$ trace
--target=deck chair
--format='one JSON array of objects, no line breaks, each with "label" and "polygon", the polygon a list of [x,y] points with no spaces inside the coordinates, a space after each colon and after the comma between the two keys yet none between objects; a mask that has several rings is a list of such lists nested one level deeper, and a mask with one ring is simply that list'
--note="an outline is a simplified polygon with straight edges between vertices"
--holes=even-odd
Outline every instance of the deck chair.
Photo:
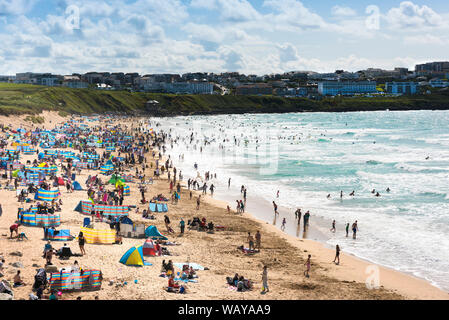
[{"label": "deck chair", "polygon": [[83,225],[83,227],[86,227],[90,225],[90,218],[84,218]]}]

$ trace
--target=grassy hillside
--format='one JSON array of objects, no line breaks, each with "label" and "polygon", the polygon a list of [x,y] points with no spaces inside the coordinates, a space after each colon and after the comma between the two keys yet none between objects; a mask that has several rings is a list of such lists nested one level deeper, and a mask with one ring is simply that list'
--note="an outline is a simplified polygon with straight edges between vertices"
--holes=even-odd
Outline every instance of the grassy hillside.
[{"label": "grassy hillside", "polygon": [[103,91],[87,89],[74,89],[58,87],[49,87],[30,85],[20,85],[0,83],[0,114],[8,115],[9,114],[39,113],[43,110],[52,110],[86,114],[91,113],[98,113],[108,111],[131,112],[138,110],[142,110],[144,105],[147,100],[143,94],[135,93],[131,93],[124,91]]},{"label": "grassy hillside", "polygon": [[449,109],[449,91],[440,91],[424,96],[382,97],[370,98],[348,97],[326,98],[320,101],[266,96],[177,95],[167,94],[131,93],[124,91],[104,91],[89,89],[76,89],[0,83],[0,114],[6,115],[15,114],[36,114],[44,110],[53,110],[65,113],[77,113],[84,114],[108,112],[123,112],[128,113],[145,112],[145,102],[149,100],[156,100],[160,102],[160,115],[218,114],[259,113],[308,112],[313,111],[328,112],[390,110],[448,109]]}]

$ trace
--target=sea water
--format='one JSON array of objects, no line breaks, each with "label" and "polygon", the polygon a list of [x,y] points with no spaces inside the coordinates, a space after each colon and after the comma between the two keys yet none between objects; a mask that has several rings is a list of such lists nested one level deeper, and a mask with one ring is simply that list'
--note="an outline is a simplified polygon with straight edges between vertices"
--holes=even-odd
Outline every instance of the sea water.
[{"label": "sea water", "polygon": [[[396,112],[382,111],[378,112],[261,114],[198,116],[153,119],[152,124],[159,123],[158,129],[169,133],[173,139],[178,138],[173,149],[167,150],[178,170],[182,170],[184,179],[197,177],[198,173],[203,177],[206,170],[218,175],[212,182],[217,187],[216,196],[228,190],[228,178],[231,178],[231,189],[238,193],[241,185],[245,185],[249,193],[289,209],[294,222],[294,212],[299,206],[304,213],[308,209],[313,217],[320,217],[329,224],[319,226],[327,236],[326,243],[330,246],[340,245],[343,251],[382,265],[418,276],[449,292],[449,111],[410,111]],[[358,221],[359,230],[356,241],[346,235],[344,228],[346,223],[351,223]],[[330,232],[330,223],[335,218],[338,232]],[[374,188],[380,197],[371,193]],[[355,190],[355,196],[348,195]],[[344,196],[340,200],[340,190]],[[193,168],[196,162],[198,171]]]}]

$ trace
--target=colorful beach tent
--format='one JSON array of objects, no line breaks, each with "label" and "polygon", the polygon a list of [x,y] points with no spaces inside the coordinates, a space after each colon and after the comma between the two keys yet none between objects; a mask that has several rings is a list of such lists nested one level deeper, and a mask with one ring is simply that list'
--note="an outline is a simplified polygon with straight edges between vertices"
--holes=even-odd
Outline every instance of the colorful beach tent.
[{"label": "colorful beach tent", "polygon": [[51,202],[52,200],[56,200],[58,198],[59,194],[59,190],[51,190],[39,189],[35,196],[35,200],[39,200]]},{"label": "colorful beach tent", "polygon": [[102,274],[100,270],[83,270],[83,273],[77,272],[63,271],[49,274],[48,279],[50,289],[60,291],[89,290],[98,290],[101,288]]},{"label": "colorful beach tent", "polygon": [[80,191],[83,190],[79,182],[75,181],[74,180],[73,185],[74,190]]},{"label": "colorful beach tent", "polygon": [[103,230],[87,228],[88,227],[84,227],[79,231],[83,232],[84,237],[86,241],[86,243],[91,244],[113,244],[115,243],[116,233],[115,229]]},{"label": "colorful beach tent", "polygon": [[147,239],[143,245],[143,255],[146,256],[156,256],[157,254],[157,252],[154,244],[152,239]]},{"label": "colorful beach tent", "polygon": [[148,238],[155,240],[159,239],[162,240],[168,240],[168,238],[162,235],[158,230],[156,226],[149,226],[145,231],[145,236]]},{"label": "colorful beach tent", "polygon": [[150,263],[145,261],[143,255],[143,250],[142,246],[136,246],[131,248],[122,256],[122,257],[119,262],[125,265],[130,266],[144,266],[153,265]]},{"label": "colorful beach tent", "polygon": [[121,183],[125,183],[125,180],[119,176],[114,174],[108,182],[110,184],[116,185],[119,180]]},{"label": "colorful beach tent", "polygon": [[47,238],[50,240],[55,241],[69,241],[73,240],[74,237],[70,235],[70,230],[66,229],[62,230],[57,230],[49,229]]}]

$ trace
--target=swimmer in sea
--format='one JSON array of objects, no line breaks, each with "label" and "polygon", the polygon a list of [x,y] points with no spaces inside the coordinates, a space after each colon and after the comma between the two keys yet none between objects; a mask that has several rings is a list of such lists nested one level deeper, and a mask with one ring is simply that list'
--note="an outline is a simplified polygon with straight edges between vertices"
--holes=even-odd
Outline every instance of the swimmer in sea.
[{"label": "swimmer in sea", "polygon": [[355,195],[355,191],[354,190],[348,195],[353,196]]},{"label": "swimmer in sea", "polygon": [[331,195],[329,193],[327,196],[327,199],[330,199],[331,197]]},{"label": "swimmer in sea", "polygon": [[389,187],[387,187],[386,192],[390,192],[391,191]]},{"label": "swimmer in sea", "polygon": [[375,195],[376,197],[380,197],[380,195],[378,191]]}]

